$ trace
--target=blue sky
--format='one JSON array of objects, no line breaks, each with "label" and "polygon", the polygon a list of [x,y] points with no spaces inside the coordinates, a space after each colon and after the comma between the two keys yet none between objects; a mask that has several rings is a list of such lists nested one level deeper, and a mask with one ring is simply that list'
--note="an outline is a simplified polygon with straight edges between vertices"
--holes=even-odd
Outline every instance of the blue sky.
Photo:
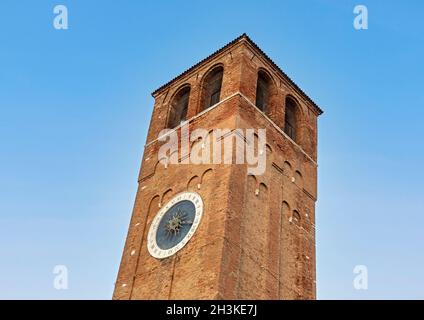
[{"label": "blue sky", "polygon": [[[120,260],[136,190],[136,180],[153,103],[150,92],[245,31],[287,74],[326,111],[319,121],[319,200],[317,204],[317,273],[318,299],[423,299],[424,225],[423,185],[424,137],[423,57],[424,53],[423,25],[424,5],[423,1],[360,1],[313,0],[279,1],[87,1],[22,1],[3,0],[0,4],[0,252],[0,298],[70,299],[81,298],[110,299]],[[364,3],[369,9],[369,30],[358,31],[353,28],[353,7]],[[69,30],[53,29],[53,6],[64,3],[69,9]],[[67,265],[69,272],[69,290],[53,289],[54,265]],[[369,275],[368,290],[353,290],[354,265],[367,265]]]}]

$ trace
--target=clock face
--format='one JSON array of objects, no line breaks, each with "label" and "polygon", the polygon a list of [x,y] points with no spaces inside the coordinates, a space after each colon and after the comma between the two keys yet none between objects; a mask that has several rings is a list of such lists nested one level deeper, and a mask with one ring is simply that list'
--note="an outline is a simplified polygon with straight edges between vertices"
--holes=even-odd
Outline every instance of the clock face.
[{"label": "clock face", "polygon": [[199,225],[203,212],[203,202],[199,194],[192,192],[184,192],[177,195],[166,204],[157,214],[153,220],[149,230],[147,242],[149,252],[153,257],[161,259],[171,256],[183,248],[193,235]]}]

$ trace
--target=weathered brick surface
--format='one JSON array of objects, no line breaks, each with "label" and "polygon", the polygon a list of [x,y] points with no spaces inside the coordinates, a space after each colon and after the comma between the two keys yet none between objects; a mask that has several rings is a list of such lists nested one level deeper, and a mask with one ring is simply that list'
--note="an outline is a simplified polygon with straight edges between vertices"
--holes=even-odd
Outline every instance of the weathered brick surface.
[{"label": "weathered brick surface", "polygon": [[[204,62],[157,93],[139,177],[139,186],[114,292],[113,299],[315,299],[315,203],[317,195],[317,168],[316,164],[317,120],[319,113],[302,94],[288,82],[246,38],[242,39]],[[156,140],[160,131],[165,128],[171,100],[182,85],[191,85],[188,113],[190,129],[203,128],[210,130],[217,128],[265,128],[267,132],[267,164],[265,174],[257,176],[247,176],[247,165],[203,164],[171,164],[166,167],[159,163],[158,150],[161,144]],[[152,220],[162,205],[178,193],[191,189],[201,195],[205,205],[203,218],[194,236],[184,248],[173,256],[162,260],[154,259],[147,251],[147,234]],[[219,64],[224,67],[224,72],[220,104],[198,115],[203,76],[214,66]],[[295,98],[301,110],[299,139],[297,145],[281,131],[284,123],[284,102],[287,94]],[[265,115],[254,106],[255,102],[257,73],[264,69],[272,78],[274,85],[269,112]],[[294,210],[299,213],[300,220],[293,219]]]}]

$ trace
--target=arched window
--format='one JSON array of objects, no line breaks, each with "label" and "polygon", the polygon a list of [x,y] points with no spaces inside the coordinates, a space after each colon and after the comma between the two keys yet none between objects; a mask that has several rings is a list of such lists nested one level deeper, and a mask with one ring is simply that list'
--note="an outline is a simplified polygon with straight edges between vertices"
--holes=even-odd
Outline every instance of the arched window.
[{"label": "arched window", "polygon": [[201,105],[201,111],[202,111],[214,105],[220,101],[223,73],[224,70],[222,66],[218,66],[211,70],[206,76],[203,82],[202,94]]},{"label": "arched window", "polygon": [[297,137],[298,129],[297,131],[298,121],[298,108],[297,104],[292,98],[288,97],[286,98],[285,111],[285,120],[284,131],[292,140],[296,141]]},{"label": "arched window", "polygon": [[186,86],[179,91],[172,100],[169,114],[168,119],[168,123],[167,127],[172,128],[177,127],[181,122],[186,120],[187,113],[189,100],[190,91],[190,87]]},{"label": "arched window", "polygon": [[299,224],[300,222],[301,217],[300,216],[299,212],[296,210],[294,210],[293,213],[292,217],[292,221],[296,224]]},{"label": "arched window", "polygon": [[270,105],[271,85],[271,80],[269,76],[263,71],[259,71],[258,74],[257,82],[256,95],[256,105],[262,112],[267,113],[269,110]]}]

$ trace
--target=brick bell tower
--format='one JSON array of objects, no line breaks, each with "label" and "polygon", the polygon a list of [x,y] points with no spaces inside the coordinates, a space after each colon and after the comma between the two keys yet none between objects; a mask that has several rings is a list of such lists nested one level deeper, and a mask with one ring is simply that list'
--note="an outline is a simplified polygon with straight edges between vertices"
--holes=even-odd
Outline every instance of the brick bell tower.
[{"label": "brick bell tower", "polygon": [[[134,207],[112,299],[316,299],[315,244],[315,204],[317,197],[317,119],[322,110],[244,33],[239,37],[153,92],[155,102],[138,180],[139,184]],[[159,138],[161,131],[168,127],[183,140],[182,123],[188,124],[191,131],[200,128],[210,131],[219,128],[228,129],[253,128],[266,130],[266,147],[256,152],[266,153],[266,171],[260,175],[248,175],[248,164],[190,163],[190,153],[203,140],[190,141],[189,151],[180,149],[173,155],[178,163],[165,163],[157,156],[164,140]]]}]

